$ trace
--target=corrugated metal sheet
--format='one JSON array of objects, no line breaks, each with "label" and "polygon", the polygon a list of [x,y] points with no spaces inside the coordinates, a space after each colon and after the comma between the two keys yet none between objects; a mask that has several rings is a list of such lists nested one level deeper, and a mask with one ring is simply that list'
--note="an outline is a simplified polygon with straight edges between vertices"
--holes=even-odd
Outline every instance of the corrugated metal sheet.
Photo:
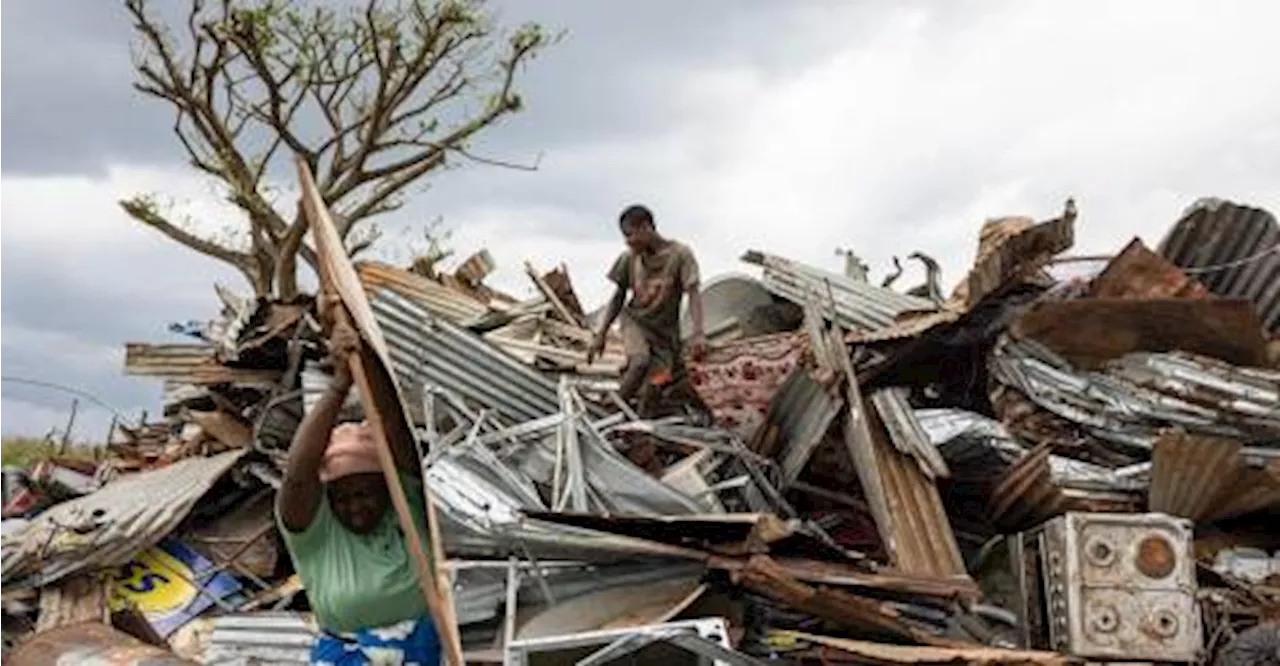
[{"label": "corrugated metal sheet", "polygon": [[784,487],[795,481],[800,476],[812,455],[821,443],[834,422],[843,403],[839,396],[833,394],[813,379],[803,367],[796,367],[778,390],[770,404],[766,418],[766,428],[776,428],[778,440],[784,448],[777,457],[781,462]]},{"label": "corrugated metal sheet", "polygon": [[886,426],[890,439],[899,451],[915,458],[922,472],[931,479],[949,476],[949,470],[945,461],[918,420],[907,399],[906,389],[898,388],[886,388],[871,393],[871,399]]},{"label": "corrugated metal sheet", "polygon": [[904,314],[899,320],[883,328],[872,331],[851,331],[846,337],[846,342],[853,344],[867,344],[892,341],[916,337],[938,326],[959,321],[965,312],[951,309],[943,309],[932,312]]},{"label": "corrugated metal sheet", "polygon": [[[1009,467],[1029,454],[1027,448],[1007,431],[1000,422],[975,413],[954,409],[923,409],[915,412],[922,427],[950,465],[965,472],[956,471],[954,475],[957,480],[977,480],[1006,471]],[[1092,488],[1120,492],[1142,490],[1145,486],[1141,481],[1119,477],[1110,468],[1061,456],[1049,455],[1050,475],[1054,483],[1082,489]],[[978,479],[968,478],[973,473]]]},{"label": "corrugated metal sheet", "polygon": [[[674,552],[662,546],[654,552],[645,544],[600,532],[525,518],[525,509],[545,509],[541,502],[530,496],[530,476],[548,481],[555,454],[548,456],[546,445],[536,443],[524,449],[526,468],[544,467],[543,472],[506,468],[506,463],[463,452],[441,456],[425,472],[439,511],[450,554],[488,557],[515,554],[525,557],[530,550],[539,557],[577,557],[583,554],[646,552],[657,555],[670,555]],[[630,463],[614,453],[612,459],[601,462],[602,452],[587,438],[584,442],[584,461],[587,479],[596,495],[610,495],[607,505],[622,513],[687,515],[700,511],[697,503],[638,469],[622,474],[617,473]],[[511,475],[520,477],[514,483]]]},{"label": "corrugated metal sheet", "polygon": [[822,305],[834,300],[837,323],[844,328],[856,330],[876,330],[888,326],[898,314],[910,310],[934,310],[935,306],[931,301],[907,295],[788,259],[752,250],[744,255],[742,261],[763,267],[763,285],[772,293],[803,306],[815,296]]},{"label": "corrugated metal sheet", "polygon": [[870,400],[861,398],[853,388],[849,396],[855,407],[846,421],[846,444],[857,469],[858,476],[872,510],[882,541],[895,569],[904,573],[943,578],[967,576],[958,545],[935,482],[923,472],[915,457],[899,450],[890,437],[884,417]]},{"label": "corrugated metal sheet", "polygon": [[258,612],[260,613],[226,615],[213,618],[212,629],[202,662],[208,666],[291,666],[308,664],[311,646],[318,632],[313,618],[307,614],[283,612]]},{"label": "corrugated metal sheet", "polygon": [[377,262],[367,262],[356,265],[357,273],[366,290],[372,292],[381,288],[388,288],[418,303],[436,315],[444,317],[454,323],[466,322],[484,315],[489,309],[486,304],[470,296],[413,273]]},{"label": "corrugated metal sheet", "polygon": [[989,519],[995,524],[1009,530],[1037,524],[1066,510],[1065,499],[1060,488],[1053,483],[1049,462],[1050,450],[1044,446],[1013,465],[991,494]]},{"label": "corrugated metal sheet", "polygon": [[1244,448],[1237,440],[1189,435],[1180,431],[1165,432],[1155,444],[1149,496],[1150,510],[1187,518],[1197,522],[1219,520],[1280,504],[1280,451],[1276,451],[1276,457],[1263,458],[1252,464],[1244,454]]},{"label": "corrugated metal sheet", "polygon": [[1130,512],[1139,510],[1142,482],[1120,477],[1113,470],[1081,461],[1053,455],[1049,447],[1045,446],[1036,449],[1011,466],[991,492],[989,519],[1008,532],[1025,529],[1068,511],[1101,512]]},{"label": "corrugated metal sheet", "polygon": [[1193,204],[1159,244],[1158,252],[1220,296],[1247,299],[1254,303],[1265,325],[1272,331],[1280,329],[1280,226],[1272,214],[1264,210],[1217,199],[1204,199]]},{"label": "corrugated metal sheet", "polygon": [[189,458],[160,469],[131,474],[108,484],[92,494],[57,505],[35,518],[24,530],[4,538],[2,579],[6,585],[46,585],[67,575],[89,569],[122,565],[138,552],[157,543],[175,529],[216,481],[228,471],[246,451],[236,450],[205,458]]},{"label": "corrugated metal sheet", "polygon": [[125,373],[129,375],[157,377],[172,381],[201,385],[225,383],[248,384],[275,384],[283,374],[279,371],[230,368],[219,363],[213,346],[197,344],[164,344],[126,343]]},{"label": "corrugated metal sheet", "polygon": [[427,308],[389,289],[378,289],[370,294],[370,302],[375,316],[387,340],[394,372],[404,393],[415,396],[423,386],[438,386],[456,394],[474,404],[487,407],[508,423],[531,421],[559,411],[560,407],[555,382],[476,335],[432,314]]},{"label": "corrugated metal sheet", "polygon": [[1072,423],[1099,440],[1149,449],[1163,427],[1181,427],[1193,433],[1237,438],[1246,443],[1280,439],[1280,371],[1237,367],[1218,361],[1177,352],[1163,353],[1132,353],[1109,363],[1102,371],[1084,373],[1071,368],[1068,363],[1039,344],[1013,341],[1006,337],[998,342],[989,360],[992,375],[1000,383],[1017,390],[1042,409]]}]

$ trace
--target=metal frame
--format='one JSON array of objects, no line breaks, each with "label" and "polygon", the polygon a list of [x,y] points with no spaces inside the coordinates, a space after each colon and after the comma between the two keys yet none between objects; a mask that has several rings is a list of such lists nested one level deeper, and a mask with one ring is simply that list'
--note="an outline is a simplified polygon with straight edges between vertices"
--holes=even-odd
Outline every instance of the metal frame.
[{"label": "metal frame", "polygon": [[531,654],[599,645],[603,647],[577,663],[578,666],[596,666],[609,663],[633,653],[656,642],[664,642],[688,651],[698,657],[700,666],[763,666],[766,662],[734,650],[729,642],[727,622],[722,618],[714,617],[673,622],[622,629],[602,630],[555,636],[509,641],[505,647],[504,666],[527,666]]}]

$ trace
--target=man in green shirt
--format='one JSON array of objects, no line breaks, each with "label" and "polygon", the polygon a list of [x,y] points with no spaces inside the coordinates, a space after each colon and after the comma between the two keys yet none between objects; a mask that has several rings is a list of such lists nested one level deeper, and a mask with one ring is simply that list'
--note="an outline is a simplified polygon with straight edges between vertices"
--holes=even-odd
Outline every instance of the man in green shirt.
[{"label": "man in green shirt", "polygon": [[[616,260],[608,275],[616,288],[590,351],[591,359],[600,354],[604,347],[607,331],[621,314],[621,328],[627,362],[620,385],[620,395],[629,402],[644,386],[661,387],[684,381],[683,351],[680,336],[680,310],[683,297],[688,294],[692,328],[690,350],[693,360],[700,361],[705,351],[703,311],[699,285],[700,279],[698,263],[691,250],[682,243],[664,238],[657,233],[652,213],[645,206],[633,205],[623,211],[618,221],[628,248]],[[633,295],[627,302],[628,291]]]},{"label": "man in green shirt", "polygon": [[[344,423],[335,427],[341,406],[352,385],[348,356],[359,348],[359,336],[345,324],[336,324],[331,344],[336,372],[330,386],[299,426],[290,449],[283,482],[277,498],[277,516],[287,548],[322,632],[312,649],[312,664],[413,663],[427,665],[439,664],[439,641],[420,590],[400,526],[390,502],[372,434],[366,424]],[[391,448],[419,533],[427,535],[423,483],[413,442],[392,440]]]}]

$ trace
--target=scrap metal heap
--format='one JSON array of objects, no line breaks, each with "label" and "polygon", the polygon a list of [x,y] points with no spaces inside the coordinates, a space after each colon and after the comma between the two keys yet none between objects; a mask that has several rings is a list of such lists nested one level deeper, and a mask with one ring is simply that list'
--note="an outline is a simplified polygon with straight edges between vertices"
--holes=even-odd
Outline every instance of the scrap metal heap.
[{"label": "scrap metal heap", "polygon": [[[424,453],[424,471],[440,516],[457,620],[469,663],[523,664],[550,658],[594,664],[624,658],[746,664],[770,660],[891,664],[1116,662],[1275,663],[1280,601],[1280,230],[1266,211],[1217,200],[1194,204],[1153,251],[1136,238],[1116,256],[1088,261],[1062,256],[1073,245],[1075,205],[1053,219],[999,218],[983,225],[974,266],[947,299],[934,287],[903,294],[868,282],[865,267],[850,252],[842,275],[755,250],[743,256],[762,276],[726,275],[704,285],[710,355],[691,367],[690,384],[714,422],[691,410],[637,414],[613,393],[623,357],[618,339],[589,366],[590,322],[563,267],[544,274],[525,264],[537,298],[522,301],[484,286],[493,258],[478,252],[451,275],[368,262],[357,267]],[[315,627],[277,531],[272,504],[293,430],[327,382],[326,352],[310,297],[293,302],[247,301],[219,288],[223,311],[215,322],[174,325],[187,344],[128,344],[125,372],[164,380],[164,419],[122,426],[96,469],[50,459],[28,472],[20,493],[6,486],[3,584],[6,660],[29,665],[75,654],[168,663],[304,664]],[[343,411],[361,417],[354,393]]]}]

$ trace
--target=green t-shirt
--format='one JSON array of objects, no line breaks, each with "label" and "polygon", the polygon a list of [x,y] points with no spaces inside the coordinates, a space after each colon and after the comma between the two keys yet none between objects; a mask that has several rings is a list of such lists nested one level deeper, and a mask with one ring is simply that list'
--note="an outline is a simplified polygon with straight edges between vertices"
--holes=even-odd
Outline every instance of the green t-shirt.
[{"label": "green t-shirt", "polygon": [[[310,605],[321,627],[333,632],[353,632],[364,629],[381,627],[424,616],[428,613],[394,508],[389,506],[379,525],[370,534],[358,535],[345,528],[332,513],[327,494],[323,494],[315,515],[306,530],[294,533],[280,523],[280,529],[296,570],[306,591]],[[427,531],[422,480],[402,472],[400,476],[417,527],[426,547]]]}]

